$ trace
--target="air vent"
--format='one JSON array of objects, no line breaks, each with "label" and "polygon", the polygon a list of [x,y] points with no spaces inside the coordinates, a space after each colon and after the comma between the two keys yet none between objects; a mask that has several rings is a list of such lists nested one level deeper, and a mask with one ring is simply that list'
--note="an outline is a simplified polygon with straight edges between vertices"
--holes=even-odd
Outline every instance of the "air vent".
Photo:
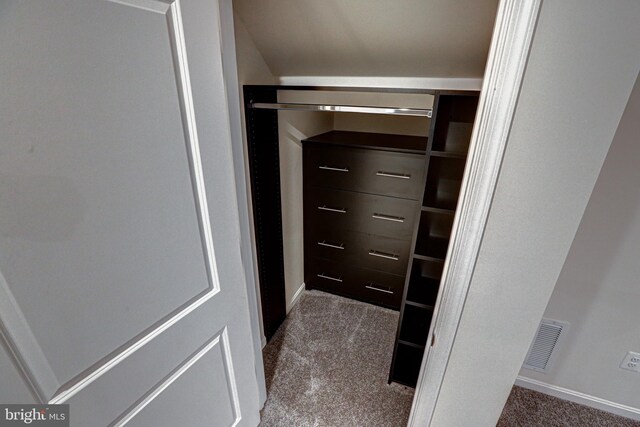
[{"label": "air vent", "polygon": [[523,367],[529,369],[540,372],[546,373],[550,368],[554,351],[557,347],[562,336],[565,335],[569,324],[565,322],[561,322],[548,319],[543,319],[539,327],[536,335],[524,363]]}]

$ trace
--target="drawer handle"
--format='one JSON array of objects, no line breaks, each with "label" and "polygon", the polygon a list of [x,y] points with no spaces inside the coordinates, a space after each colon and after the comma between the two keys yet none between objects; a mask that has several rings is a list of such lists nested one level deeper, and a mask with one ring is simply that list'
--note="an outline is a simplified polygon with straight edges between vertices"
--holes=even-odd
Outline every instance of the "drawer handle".
[{"label": "drawer handle", "polygon": [[317,209],[327,211],[339,213],[343,213],[341,214],[347,213],[347,210],[343,208],[334,208],[328,207],[325,205],[321,206],[318,206]]},{"label": "drawer handle", "polygon": [[398,222],[403,223],[405,219],[404,217],[394,216],[376,213],[372,214],[372,218],[377,219],[389,221]]},{"label": "drawer handle", "polygon": [[336,278],[328,275],[327,276],[324,272],[320,274],[317,274],[317,277],[328,280],[339,282],[343,282],[342,278],[341,276]]},{"label": "drawer handle", "polygon": [[406,179],[410,179],[412,175],[408,174],[395,173],[391,172],[379,171],[375,174],[378,176],[389,177],[393,178]]},{"label": "drawer handle", "polygon": [[368,254],[372,256],[374,256],[392,260],[397,261],[399,260],[399,256],[394,254],[378,251],[374,250],[370,250]]},{"label": "drawer handle", "polygon": [[334,167],[326,165],[321,165],[323,166],[319,166],[319,169],[324,170],[334,171],[341,172],[349,172],[349,168]]},{"label": "drawer handle", "polygon": [[388,289],[385,289],[374,286],[373,282],[365,285],[365,288],[376,291],[390,294],[394,294],[394,292]]},{"label": "drawer handle", "polygon": [[332,248],[337,249],[344,250],[344,244],[342,243],[338,244],[334,244],[328,243],[324,240],[320,242],[317,242],[318,245]]}]

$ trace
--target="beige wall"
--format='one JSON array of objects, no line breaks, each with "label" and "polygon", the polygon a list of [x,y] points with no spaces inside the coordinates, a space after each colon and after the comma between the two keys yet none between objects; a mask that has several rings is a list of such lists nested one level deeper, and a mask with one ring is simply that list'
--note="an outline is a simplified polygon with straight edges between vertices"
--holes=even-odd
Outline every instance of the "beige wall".
[{"label": "beige wall", "polygon": [[296,111],[279,111],[278,117],[280,148],[280,171],[283,235],[285,282],[285,294],[288,313],[295,303],[294,299],[298,296],[304,281],[304,251],[303,218],[302,141],[311,136],[333,130],[333,114]]},{"label": "beige wall", "polygon": [[[603,2],[596,0],[565,0],[543,2],[495,194],[473,276],[435,410],[432,426],[495,426],[555,286],[640,68],[640,3],[635,1]],[[619,333],[607,327],[607,332],[592,336],[592,346],[609,345],[610,335]]]},{"label": "beige wall", "polygon": [[555,363],[546,375],[525,369],[521,370],[521,376],[635,408],[640,414],[640,374],[619,369],[619,365],[628,351],[640,352],[640,342],[637,326],[640,320],[640,167],[640,80],[637,80],[575,238],[545,313],[545,317],[570,322],[567,338],[557,350]]}]

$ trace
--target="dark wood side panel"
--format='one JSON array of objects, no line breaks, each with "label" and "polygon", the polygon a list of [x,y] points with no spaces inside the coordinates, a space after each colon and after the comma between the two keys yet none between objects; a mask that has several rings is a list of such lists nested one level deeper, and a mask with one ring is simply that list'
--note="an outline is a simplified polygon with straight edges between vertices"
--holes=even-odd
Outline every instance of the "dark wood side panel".
[{"label": "dark wood side panel", "polygon": [[285,318],[286,310],[281,202],[279,160],[278,116],[275,110],[261,110],[249,108],[251,102],[277,102],[277,92],[273,87],[244,86],[245,113],[246,117],[249,165],[251,182],[254,224],[257,250],[258,274],[264,330],[267,339],[271,338]]},{"label": "dark wood side panel", "polygon": [[423,197],[423,207],[413,238],[413,255],[409,261],[407,279],[402,303],[397,337],[389,380],[415,387],[419,374],[422,356],[424,352],[441,279],[442,269],[447,253],[449,240],[472,131],[478,100],[478,94],[443,93],[437,92],[427,151],[427,171]]}]

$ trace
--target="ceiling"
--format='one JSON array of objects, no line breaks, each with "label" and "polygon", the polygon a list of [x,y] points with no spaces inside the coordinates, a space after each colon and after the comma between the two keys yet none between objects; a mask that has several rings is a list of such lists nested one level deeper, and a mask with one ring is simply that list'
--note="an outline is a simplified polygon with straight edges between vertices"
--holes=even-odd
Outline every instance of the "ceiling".
[{"label": "ceiling", "polygon": [[234,8],[274,75],[279,76],[355,76],[482,78],[497,7],[498,0],[234,0]]}]

